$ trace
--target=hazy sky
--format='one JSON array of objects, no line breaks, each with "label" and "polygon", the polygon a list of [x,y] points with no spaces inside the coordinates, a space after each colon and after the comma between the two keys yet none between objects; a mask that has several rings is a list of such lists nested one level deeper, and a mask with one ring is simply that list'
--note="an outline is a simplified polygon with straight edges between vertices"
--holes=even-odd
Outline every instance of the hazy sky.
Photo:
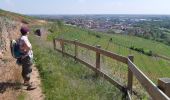
[{"label": "hazy sky", "polygon": [[170,0],[0,0],[0,8],[3,9],[10,11],[26,14],[170,14]]}]

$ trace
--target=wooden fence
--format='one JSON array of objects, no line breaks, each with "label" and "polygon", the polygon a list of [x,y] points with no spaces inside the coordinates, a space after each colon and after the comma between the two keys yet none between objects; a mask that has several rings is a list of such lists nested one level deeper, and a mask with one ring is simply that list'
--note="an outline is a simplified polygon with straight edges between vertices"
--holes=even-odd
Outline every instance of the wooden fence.
[{"label": "wooden fence", "polygon": [[[138,69],[138,68],[133,62],[134,57],[132,56],[125,57],[114,53],[112,52],[107,51],[100,48],[100,46],[96,46],[96,47],[85,44],[75,41],[66,40],[62,39],[54,39],[53,41],[54,45],[54,49],[63,54],[63,56],[65,55],[73,58],[77,61],[89,67],[90,68],[99,75],[103,77],[108,81],[115,86],[121,91],[126,94],[126,98],[130,100],[131,100],[132,90],[133,80],[133,76],[135,76],[148,93],[152,98],[154,100],[170,100],[170,98],[154,84],[142,71]],[[127,78],[128,76],[128,81],[126,86],[123,86],[123,85],[112,78],[105,73],[100,70],[100,56],[101,54],[105,56],[109,57],[118,61],[124,63],[128,65],[128,73]],[[88,63],[84,61],[79,58],[78,57],[78,47],[85,48],[92,51],[96,52],[96,62],[95,66]],[[64,45],[65,43],[70,44],[71,44],[75,45],[75,49],[74,54],[75,54],[74,56],[65,52],[65,48]],[[61,50],[56,48],[56,42],[59,42],[61,47]]]}]

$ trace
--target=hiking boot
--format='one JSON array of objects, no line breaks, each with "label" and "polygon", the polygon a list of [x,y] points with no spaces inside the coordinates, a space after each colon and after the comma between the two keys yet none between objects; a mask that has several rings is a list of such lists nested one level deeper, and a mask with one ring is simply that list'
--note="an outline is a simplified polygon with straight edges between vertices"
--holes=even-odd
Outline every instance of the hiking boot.
[{"label": "hiking boot", "polygon": [[32,85],[34,84],[29,84],[27,88],[27,90],[32,90],[36,89],[36,86]]},{"label": "hiking boot", "polygon": [[28,86],[33,83],[31,81],[31,83],[28,81],[24,81],[23,85],[26,86]]}]

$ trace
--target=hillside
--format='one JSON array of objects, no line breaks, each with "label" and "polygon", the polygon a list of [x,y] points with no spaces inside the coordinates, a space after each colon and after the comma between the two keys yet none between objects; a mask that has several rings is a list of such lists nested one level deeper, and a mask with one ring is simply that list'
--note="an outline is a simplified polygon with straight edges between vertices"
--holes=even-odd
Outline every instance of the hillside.
[{"label": "hillside", "polygon": [[53,45],[43,40],[39,37],[31,36],[30,38],[33,45],[35,57],[36,66],[37,66],[40,72],[41,78],[42,78],[43,88],[47,100],[52,100],[54,99],[59,100],[57,99],[64,100],[68,100],[72,99],[76,100],[80,99],[81,100],[112,100],[113,98],[117,100],[120,100],[122,96],[122,93],[112,85],[108,82],[106,81],[102,78],[96,78],[95,73],[86,67],[79,63],[77,63],[72,59],[68,59],[67,57],[63,58],[61,54],[53,50]]},{"label": "hillside", "polygon": [[10,40],[12,39],[16,39],[20,34],[19,35],[19,31],[21,24],[21,23],[17,21],[9,19],[4,16],[0,16],[0,99],[4,99],[4,98],[8,99],[17,98],[18,92],[14,91],[13,91],[9,88],[7,88],[10,83],[14,83],[13,86],[16,82],[16,86],[18,86],[17,83],[21,81],[20,71],[21,73],[21,71],[18,65],[16,65],[16,60],[11,56],[10,49]]},{"label": "hillside", "polygon": [[[17,39],[20,35],[20,30],[21,26],[25,24],[30,26],[36,24],[41,25],[39,24],[44,24],[38,20],[29,17],[14,13],[2,10],[0,10],[0,99],[3,100],[16,100],[26,95],[25,93],[24,93],[20,90],[22,81],[21,72],[21,67],[16,64],[16,59],[15,59],[11,56],[10,45],[10,41],[13,39]],[[27,22],[29,23],[24,23]],[[35,23],[32,23],[33,22]],[[29,24],[30,23],[32,24]]]},{"label": "hillside", "polygon": [[[169,61],[167,61],[163,59],[155,57],[150,57],[137,52],[129,49],[130,46],[133,45],[136,47],[145,48],[143,49],[151,50],[156,53],[159,54],[170,57],[169,56],[170,54],[170,47],[161,43],[145,39],[137,37],[132,36],[120,35],[107,35],[100,33],[90,31],[82,29],[78,29],[74,27],[67,26],[63,26],[66,28],[62,28],[65,30],[57,30],[59,31],[55,33],[50,35],[49,38],[52,36],[53,37],[55,37],[55,35],[59,37],[62,37],[66,39],[73,40],[78,39],[78,41],[95,46],[96,45],[101,45],[102,48],[125,56],[132,55],[134,55],[135,59],[135,63],[147,74],[155,74],[153,75],[147,75],[152,79],[156,81],[158,77],[170,77],[170,74],[169,74],[167,69],[169,69]],[[154,67],[157,69],[153,70],[152,71],[152,67]],[[109,42],[110,38],[112,38],[112,41]],[[164,72],[165,73],[160,73],[160,72]],[[163,67],[165,68],[162,68]],[[150,73],[151,72],[153,73]]]},{"label": "hillside", "polygon": [[[45,93],[46,99],[81,99],[85,98],[88,99],[92,100],[106,99],[110,99],[114,98],[121,99],[122,95],[120,91],[118,90],[112,85],[106,81],[102,79],[98,78],[96,79],[93,72],[80,64],[76,64],[73,60],[65,58],[64,61],[60,54],[53,51],[52,46],[49,47],[49,45],[46,41],[32,35],[30,38],[34,49],[35,61],[35,63],[38,68],[39,69],[43,84],[43,92]],[[22,81],[21,74],[20,76],[21,71],[21,67],[20,67],[16,64],[16,60],[11,56],[10,51],[9,44],[11,39],[17,39],[20,34],[19,30],[22,24],[23,24],[20,18],[19,20],[18,17],[19,15],[25,19],[25,17],[21,15],[9,12],[3,11],[1,11],[1,16],[3,12],[3,16],[0,17],[1,19],[1,36],[0,34],[1,40],[1,47],[0,49],[2,54],[1,57],[0,62],[2,66],[0,68],[1,68],[0,73],[0,99],[7,99],[12,100],[10,99],[16,100],[14,99],[24,100],[28,98],[28,96],[27,92],[23,92],[23,90],[20,90],[21,86],[20,84]],[[32,30],[39,28],[45,27],[47,26],[41,26],[38,22],[35,27],[30,25],[29,26],[34,28]],[[44,45],[43,47],[41,46]]]},{"label": "hillside", "polygon": [[34,25],[40,25],[46,23],[45,21],[36,19],[32,17],[29,17],[29,16],[16,13],[8,11],[7,11],[0,9],[0,15],[1,17],[5,17],[11,20],[14,20],[20,22],[24,24],[31,25],[29,26]]},{"label": "hillside", "polygon": [[[155,54],[164,55],[162,56],[170,57],[170,47],[162,43],[157,42],[133,36],[114,34],[106,34],[98,32],[88,30],[76,27],[65,25],[60,21],[50,23],[40,20],[38,20],[22,15],[0,10],[0,47],[0,98],[4,99],[5,97],[9,97],[9,99],[18,99],[22,100],[26,99],[27,95],[18,89],[20,87],[19,83],[21,83],[22,79],[20,75],[21,68],[15,63],[16,60],[11,57],[10,52],[9,44],[11,39],[16,39],[20,34],[19,30],[22,24],[26,24],[30,26],[32,35],[29,38],[33,46],[35,65],[39,70],[42,83],[42,88],[46,98],[44,99],[55,99],[68,100],[72,99],[91,100],[114,100],[112,99],[121,100],[122,98],[122,93],[118,89],[102,78],[96,77],[94,72],[93,72],[85,66],[67,57],[64,57],[59,53],[53,50],[52,42],[53,38],[62,38],[70,40],[74,40],[76,39],[80,42],[88,44],[94,46],[101,45],[101,48],[125,56],[134,55],[134,62],[150,79],[156,83],[158,78],[166,77],[170,77],[169,69],[170,61],[157,57],[153,56],[149,56],[130,49],[129,48],[133,46],[136,48],[141,48],[147,51],[151,50]],[[102,69],[113,78],[118,81],[125,85],[127,82],[127,66],[117,61],[101,56],[102,65]],[[133,99],[149,99],[148,95],[136,79],[134,81],[134,89],[136,94]],[[79,49],[80,54],[79,55],[85,60],[91,63],[95,63],[95,53],[85,49]],[[48,35],[48,41],[46,38],[33,35],[35,30],[40,28],[47,29],[46,35]],[[73,53],[74,46],[66,45],[66,52]],[[16,85],[16,88],[4,88],[4,83],[8,85],[10,83],[16,83],[11,85],[10,86]]]},{"label": "hillside", "polygon": [[[152,56],[148,56],[133,50],[130,50],[129,47],[133,46],[147,50],[152,50],[154,53],[166,56],[169,56],[169,51],[170,47],[161,43],[141,38],[133,36],[122,35],[114,34],[115,35],[101,33],[75,27],[71,26],[64,25],[61,21],[57,21],[56,23],[51,23],[48,25],[43,27],[47,27],[49,32],[48,39],[48,40],[52,40],[54,38],[62,38],[70,40],[74,40],[76,39],[80,42],[88,44],[93,46],[100,45],[103,49],[111,51],[121,55],[127,56],[130,55],[134,55],[134,61],[137,66],[153,81],[157,84],[157,79],[163,77],[170,77],[169,70],[170,70],[169,66],[170,62],[161,58]],[[61,62],[63,63],[65,67],[63,68],[74,65],[74,67],[77,66],[75,69],[64,69],[65,71],[68,70],[69,75],[72,75],[70,71],[71,70],[77,70],[74,73],[79,73],[78,76],[84,75],[82,71],[78,70],[83,65],[75,64],[67,58],[62,58],[60,54],[54,52],[50,49],[52,44],[47,44],[50,50],[47,50],[49,55],[45,54],[46,43],[42,42],[36,42],[34,41],[39,39],[32,39],[33,43],[36,43],[34,47],[37,47],[34,49],[36,57],[36,61],[41,74],[40,72],[41,77],[44,81],[43,82],[43,88],[48,99],[49,98],[55,98],[54,95],[57,95],[58,88],[62,91],[62,87],[58,87],[59,84],[57,83],[53,85],[55,86],[49,86],[50,83],[45,80],[47,80],[51,82],[56,82],[50,79],[50,78],[62,81],[64,85],[64,87],[71,83],[72,81],[71,81],[74,76],[70,77],[67,79],[68,76],[66,76],[62,73],[58,75],[55,74],[56,70],[58,70],[60,70],[58,68],[62,67]],[[124,84],[127,82],[127,66],[111,59],[110,59],[103,57],[101,58],[102,62],[102,67],[105,71],[107,73],[115,79]],[[94,63],[95,57],[95,53],[88,50],[82,49],[79,48],[80,56],[82,56],[84,60],[85,60],[91,63]],[[146,92],[138,82],[135,78],[134,82],[135,86],[133,87],[135,91],[138,91],[138,98],[145,99],[143,98],[148,98]],[[70,53],[73,54],[73,52],[74,46],[72,46],[66,45],[65,50]],[[73,91],[67,90],[74,93],[73,96],[77,97],[76,91],[81,91],[82,87],[80,85],[79,89],[81,90]],[[61,97],[62,99],[62,96],[66,95],[67,99],[72,97],[63,91],[62,92]],[[57,78],[52,75],[47,74],[49,73],[54,73],[54,75],[58,77]],[[62,80],[64,75],[65,77],[68,81]],[[51,89],[56,92],[49,91],[49,87]],[[50,62],[46,59],[51,58]],[[51,66],[58,66],[57,69],[56,68]],[[53,59],[55,59],[56,62],[54,63]],[[97,83],[95,87],[99,85]],[[47,65],[46,61],[49,62]],[[38,46],[40,46],[41,44],[42,48]],[[101,84],[105,85],[105,83]],[[86,84],[89,88],[88,84]],[[73,81],[73,82],[78,83],[74,81]],[[48,41],[51,42],[53,41]],[[85,73],[88,74],[90,73]],[[69,83],[67,84],[64,83]],[[84,90],[87,91],[89,90]],[[96,95],[99,93],[95,94]]]},{"label": "hillside", "polygon": [[[62,38],[70,40],[74,40],[76,39],[80,42],[88,44],[93,46],[100,45],[103,49],[111,51],[124,56],[133,55],[134,55],[134,61],[137,66],[156,84],[157,84],[157,82],[158,78],[165,77],[170,77],[170,72],[169,74],[170,66],[169,68],[170,62],[170,61],[157,57],[153,56],[148,56],[133,50],[130,50],[129,47],[133,45],[133,46],[147,50],[151,50],[155,53],[169,57],[169,53],[170,47],[162,43],[157,42],[137,37],[133,36],[122,35],[114,34],[105,34],[75,27],[71,26],[63,25],[59,24],[58,27],[53,27],[56,25],[51,25],[50,31],[54,32],[49,35],[48,39],[51,40],[55,37]],[[101,58],[102,62],[102,66],[106,71],[108,73],[115,79],[124,84],[126,83],[127,79],[126,75],[127,73],[127,66],[116,61],[103,57]],[[90,63],[94,63],[95,61],[95,53],[85,49],[79,49],[79,53],[80,51],[83,56],[82,60],[83,59],[90,62]],[[133,87],[135,90],[140,91],[141,96],[142,95],[146,93],[135,79],[134,84],[136,84],[137,85]],[[70,46],[66,44],[65,48],[67,52],[73,54],[74,46]]]}]

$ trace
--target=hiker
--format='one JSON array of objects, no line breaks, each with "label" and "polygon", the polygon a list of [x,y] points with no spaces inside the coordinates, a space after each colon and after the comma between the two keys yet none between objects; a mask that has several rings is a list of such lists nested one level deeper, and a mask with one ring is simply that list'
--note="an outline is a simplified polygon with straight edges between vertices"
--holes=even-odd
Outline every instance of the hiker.
[{"label": "hiker", "polygon": [[29,28],[27,27],[21,27],[20,31],[21,33],[21,37],[19,39],[19,45],[20,51],[22,54],[23,55],[19,58],[18,59],[20,63],[22,66],[22,76],[24,80],[24,85],[29,87],[26,88],[29,90],[29,89],[33,89],[33,88],[30,82],[30,75],[32,71],[32,67],[31,67],[33,63],[32,61],[33,57],[32,45],[31,44],[28,39],[29,32]]},{"label": "hiker", "polygon": [[42,30],[38,29],[35,31],[35,35],[40,36],[42,35],[41,31]]}]

